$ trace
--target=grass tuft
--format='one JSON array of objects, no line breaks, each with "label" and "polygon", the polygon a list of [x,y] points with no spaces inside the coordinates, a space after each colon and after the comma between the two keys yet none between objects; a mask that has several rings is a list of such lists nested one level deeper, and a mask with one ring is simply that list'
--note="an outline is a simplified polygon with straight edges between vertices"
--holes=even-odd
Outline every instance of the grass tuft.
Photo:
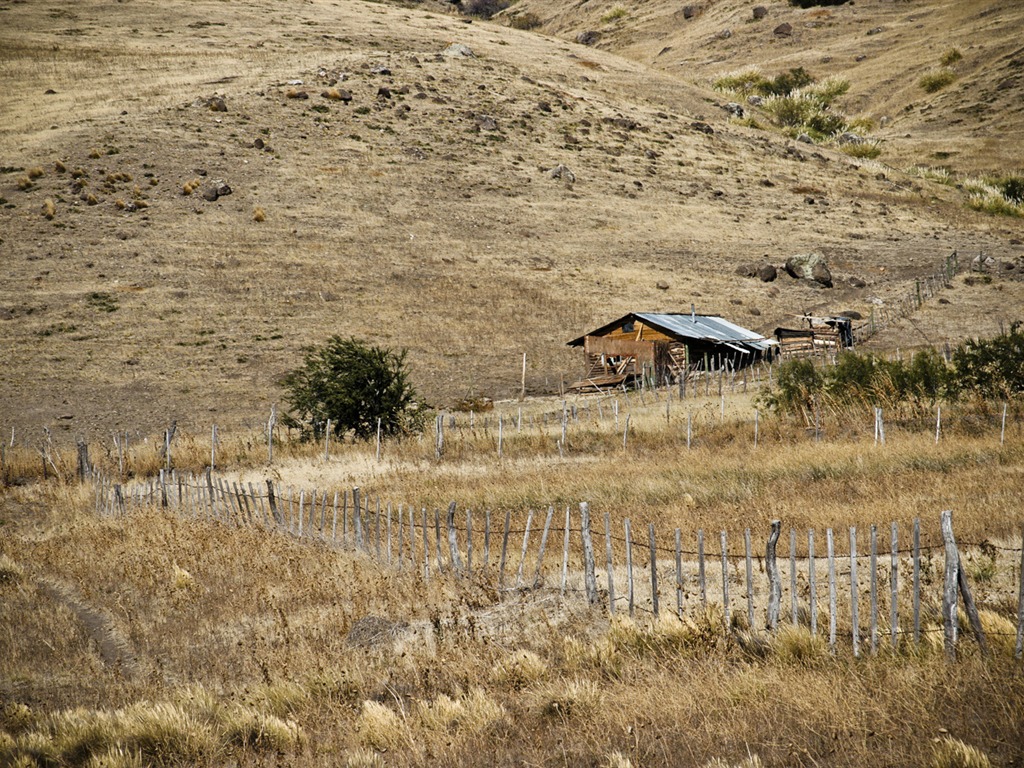
[{"label": "grass tuft", "polygon": [[393,710],[378,702],[364,699],[360,713],[356,721],[356,729],[363,744],[382,750],[393,749],[397,748],[407,741],[407,729],[405,724]]},{"label": "grass tuft", "polygon": [[991,768],[991,763],[987,755],[979,749],[953,737],[945,736],[935,746],[930,764],[931,768]]},{"label": "grass tuft", "polygon": [[254,208],[253,217],[253,221],[260,223],[264,222],[266,219],[266,215],[265,211],[262,207],[258,206]]},{"label": "grass tuft", "polygon": [[[0,585],[9,584],[19,584],[24,578],[24,568],[5,554],[0,553]],[[3,720],[0,721],[6,728],[7,711],[6,707],[2,714]]]},{"label": "grass tuft", "polygon": [[935,93],[953,83],[956,79],[956,73],[949,69],[942,69],[929,72],[922,76],[918,81],[919,87],[927,93]]}]

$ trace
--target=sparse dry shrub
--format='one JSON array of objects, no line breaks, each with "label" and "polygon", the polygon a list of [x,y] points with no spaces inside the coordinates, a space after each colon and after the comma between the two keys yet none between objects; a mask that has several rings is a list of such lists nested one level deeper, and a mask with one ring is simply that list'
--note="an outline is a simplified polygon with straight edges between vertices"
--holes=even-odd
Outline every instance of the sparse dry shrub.
[{"label": "sparse dry shrub", "polygon": [[27,191],[33,187],[34,185],[31,179],[26,175],[22,175],[24,176],[19,177],[16,183],[18,189],[22,191]]},{"label": "sparse dry shrub", "polygon": [[97,205],[100,202],[97,196],[93,193],[88,193],[85,198],[88,205],[93,206]]},{"label": "sparse dry shrub", "polygon": [[442,694],[418,710],[421,725],[428,730],[449,734],[453,731],[469,733],[480,733],[503,716],[504,711],[500,704],[495,701],[481,688],[473,688],[467,694],[454,698]]},{"label": "sparse dry shrub", "polygon": [[360,713],[356,721],[356,730],[362,743],[380,750],[397,748],[407,741],[407,726],[393,710],[384,705],[372,700],[364,700]]},{"label": "sparse dry shrub", "polygon": [[525,649],[515,651],[498,663],[492,673],[492,679],[496,682],[517,690],[535,683],[544,678],[548,673],[547,665],[543,659],[534,652]]},{"label": "sparse dry shrub", "polygon": [[339,89],[331,87],[327,89],[321,93],[321,96],[330,100],[341,100],[341,93]]},{"label": "sparse dry shrub", "polygon": [[566,666],[571,670],[591,671],[596,670],[608,678],[617,678],[621,675],[624,661],[616,646],[606,635],[592,642],[586,641],[573,637],[566,637],[563,643],[563,650]]},{"label": "sparse dry shrub", "polygon": [[254,208],[253,217],[253,221],[259,223],[264,222],[266,218],[266,214],[263,208],[259,206]]},{"label": "sparse dry shrub", "polygon": [[43,168],[39,166],[35,166],[27,171],[27,175],[31,180],[35,180],[41,178],[44,174]]},{"label": "sparse dry shrub", "polygon": [[282,681],[258,687],[252,694],[252,699],[264,709],[272,714],[282,717],[295,713],[309,698],[309,694],[305,687],[296,682],[288,681]]},{"label": "sparse dry shrub", "polygon": [[123,210],[126,206],[126,202],[120,198],[115,198],[114,204],[117,208]]},{"label": "sparse dry shrub", "polygon": [[568,680],[559,680],[548,684],[537,690],[534,696],[537,708],[544,715],[566,719],[584,720],[596,714],[601,708],[603,701],[601,691],[596,682],[585,678],[575,678]]},{"label": "sparse dry shrub", "polygon": [[46,219],[51,220],[54,218],[56,211],[55,205],[53,199],[47,198],[44,202],[42,208],[42,214]]},{"label": "sparse dry shrub", "polygon": [[772,648],[777,659],[786,664],[803,665],[814,665],[830,657],[826,640],[821,636],[812,634],[808,628],[797,625],[787,624],[780,627],[772,639]]},{"label": "sparse dry shrub", "polygon": [[[21,582],[24,577],[24,568],[5,554],[0,553],[0,586],[7,584],[16,584]],[[0,722],[6,729],[8,714],[7,709],[18,705],[11,704],[6,707],[0,715]]]},{"label": "sparse dry shrub", "polygon": [[194,577],[187,570],[182,568],[175,563],[173,567],[171,582],[172,588],[176,590],[189,590],[195,587]]},{"label": "sparse dry shrub", "polygon": [[99,159],[101,156],[100,150],[93,148],[89,153],[89,157],[92,159]]},{"label": "sparse dry shrub", "polygon": [[918,83],[919,87],[927,93],[935,93],[949,85],[956,80],[956,74],[950,69],[942,69],[929,72],[919,78]]},{"label": "sparse dry shrub", "polygon": [[346,768],[385,768],[385,762],[378,753],[370,749],[362,748],[356,748],[346,753],[343,759],[342,765]]},{"label": "sparse dry shrub", "polygon": [[982,628],[986,635],[987,643],[992,650],[1002,655],[1014,656],[1016,641],[1016,622],[992,610],[986,609],[979,609],[978,613]]},{"label": "sparse dry shrub", "polygon": [[289,752],[301,744],[302,731],[295,721],[239,706],[228,708],[223,717],[220,725],[225,740],[231,744],[262,750],[277,752]]},{"label": "sparse dry shrub", "polygon": [[705,764],[705,768],[763,768],[763,763],[757,754],[749,754],[748,757],[737,763],[730,762],[721,758],[715,758]]},{"label": "sparse dry shrub", "polygon": [[79,166],[74,169],[71,174],[72,178],[79,179],[88,177],[88,172],[83,168]]},{"label": "sparse dry shrub", "polygon": [[633,764],[629,757],[616,750],[608,755],[607,756],[604,764],[605,768],[633,768]]},{"label": "sparse dry shrub", "polygon": [[86,768],[141,768],[145,765],[141,753],[129,751],[120,746],[113,746],[104,752],[90,756],[89,760],[85,764]]},{"label": "sparse dry shrub", "polygon": [[936,743],[930,764],[931,768],[991,768],[991,763],[988,757],[983,751],[960,740],[947,735]]},{"label": "sparse dry shrub", "polygon": [[159,184],[159,180],[155,177],[151,177],[149,180],[149,185],[152,186],[156,186]]},{"label": "sparse dry shrub", "polygon": [[149,207],[149,202],[145,200],[140,198],[133,201],[135,207],[140,210],[145,209]]},{"label": "sparse dry shrub", "polygon": [[58,173],[64,173],[67,169],[65,165],[62,161],[58,159],[54,163],[54,170]]}]

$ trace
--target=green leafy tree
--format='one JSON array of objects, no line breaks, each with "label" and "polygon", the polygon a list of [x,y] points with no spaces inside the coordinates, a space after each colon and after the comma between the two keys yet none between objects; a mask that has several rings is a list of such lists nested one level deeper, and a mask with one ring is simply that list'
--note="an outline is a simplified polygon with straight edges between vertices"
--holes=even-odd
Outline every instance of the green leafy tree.
[{"label": "green leafy tree", "polygon": [[335,435],[341,438],[351,431],[358,440],[375,436],[379,418],[382,436],[403,435],[422,430],[424,414],[408,376],[405,350],[397,351],[334,335],[324,345],[306,349],[302,366],[286,375],[283,381],[289,410],[285,415],[285,424],[302,429],[304,437],[321,438],[326,432],[328,420]]}]

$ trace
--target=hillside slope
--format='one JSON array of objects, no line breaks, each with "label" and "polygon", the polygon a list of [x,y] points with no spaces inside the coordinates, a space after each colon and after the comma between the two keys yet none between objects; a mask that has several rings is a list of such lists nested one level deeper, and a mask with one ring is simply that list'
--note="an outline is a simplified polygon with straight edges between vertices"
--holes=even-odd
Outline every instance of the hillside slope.
[{"label": "hillside slope", "polygon": [[[554,392],[580,365],[564,342],[624,311],[698,309],[765,331],[803,311],[861,310],[902,295],[951,251],[986,253],[1011,266],[1020,259],[1021,222],[969,212],[957,190],[729,122],[716,94],[641,62],[545,36],[436,13],[370,3],[307,3],[298,11],[269,2],[89,2],[74,5],[0,2],[0,87],[7,94],[0,129],[0,255],[6,271],[0,287],[0,429],[57,425],[75,435],[158,427],[177,417],[184,426],[260,420],[281,396],[277,383],[307,345],[339,332],[409,349],[414,378],[431,402],[443,405],[470,395],[504,397],[518,391],[522,351],[528,351],[530,392]],[[968,289],[939,314],[928,340],[991,332],[1021,307],[1020,282],[1003,278]],[[772,284],[734,275],[737,264],[765,259],[775,264],[810,249],[827,256],[837,283],[831,291],[784,277]],[[573,174],[551,177],[560,164]]]}]

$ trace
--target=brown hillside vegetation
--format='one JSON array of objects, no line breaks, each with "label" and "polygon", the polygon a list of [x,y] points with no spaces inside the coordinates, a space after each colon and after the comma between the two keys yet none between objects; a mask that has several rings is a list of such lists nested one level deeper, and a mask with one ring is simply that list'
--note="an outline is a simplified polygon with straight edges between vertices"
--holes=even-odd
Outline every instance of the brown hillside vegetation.
[{"label": "brown hillside vegetation", "polygon": [[[980,251],[1012,269],[957,291],[894,346],[990,334],[1019,313],[1020,219],[972,212],[958,189],[730,120],[708,82],[720,66],[654,68],[624,40],[614,46],[639,61],[541,35],[442,13],[379,4],[165,3],[138,0],[127,3],[0,3],[0,79],[6,99],[0,134],[0,243],[5,273],[0,289],[3,334],[0,397],[4,427],[59,426],[76,434],[157,428],[176,416],[183,425],[251,421],[281,396],[276,381],[297,362],[300,347],[339,332],[409,349],[414,379],[431,402],[443,405],[468,395],[504,397],[517,391],[521,353],[529,351],[528,390],[552,392],[581,365],[563,342],[623,311],[699,308],[766,332],[803,311],[869,310],[906,292],[955,248],[966,260]],[[769,285],[733,274],[738,264],[764,260],[780,266],[789,255],[814,250],[827,256],[837,283],[830,291],[784,277]],[[864,16],[914,12],[908,4],[857,3],[858,26]],[[851,100],[863,101],[882,86],[851,71]],[[793,37],[802,41],[846,27],[830,21]],[[979,157],[1003,156],[972,144],[956,150]],[[855,113],[882,115],[889,106],[863,104]],[[963,46],[965,67],[987,51]],[[698,20],[702,25],[730,7],[722,2]],[[736,24],[730,48],[754,26]],[[476,56],[460,56],[451,43],[467,45]],[[958,92],[947,90],[935,97],[950,105]],[[631,33],[634,46],[647,39],[642,27]],[[721,69],[744,64],[738,51]],[[573,175],[550,175],[561,164]],[[928,19],[948,12],[936,4]]]}]

